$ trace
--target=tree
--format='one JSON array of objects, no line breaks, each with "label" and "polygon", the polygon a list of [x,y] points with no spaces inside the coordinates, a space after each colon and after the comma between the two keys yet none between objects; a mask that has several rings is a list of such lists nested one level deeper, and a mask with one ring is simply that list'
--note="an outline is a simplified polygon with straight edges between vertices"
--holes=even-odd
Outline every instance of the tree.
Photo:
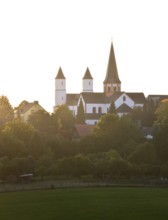
[{"label": "tree", "polygon": [[148,142],[144,142],[146,143],[140,144],[136,147],[138,148],[130,154],[128,158],[129,161],[136,164],[155,164],[157,161],[157,157],[156,150],[153,144]]},{"label": "tree", "polygon": [[72,113],[66,105],[62,105],[60,106],[59,106],[57,110],[56,110],[54,114],[55,114],[56,123],[58,124],[58,129],[60,133],[61,134],[68,138],[71,138],[72,133],[74,129],[75,119],[72,114]]},{"label": "tree", "polygon": [[156,126],[159,125],[163,126],[168,125],[168,99],[166,99],[162,101],[156,110],[156,111],[155,113],[157,118],[156,119],[155,124]]},{"label": "tree", "polygon": [[77,123],[81,124],[85,124],[85,117],[83,103],[81,99],[80,101],[77,112],[77,116],[76,117]]},{"label": "tree", "polygon": [[108,113],[114,114],[113,113],[115,114],[116,112],[115,103],[112,101],[110,105],[110,107]]},{"label": "tree", "polygon": [[56,119],[55,121],[53,115],[51,115],[47,112],[43,110],[39,110],[39,111],[32,113],[29,117],[28,122],[36,129],[41,133],[49,135],[54,134],[56,134],[57,130],[57,126]]},{"label": "tree", "polygon": [[8,122],[13,120],[14,118],[14,111],[7,97],[5,96],[0,96],[0,125],[2,125]]},{"label": "tree", "polygon": [[107,113],[109,114],[103,115],[100,119],[100,120],[94,128],[93,130],[93,134],[97,136],[103,136],[101,135],[109,136],[113,135],[114,132],[117,128],[119,117],[120,116],[116,116],[118,115]]},{"label": "tree", "polygon": [[31,125],[27,123],[23,122],[19,120],[13,120],[15,121],[8,122],[2,130],[2,135],[3,135],[9,138],[9,137],[15,139],[22,141],[27,145],[29,141],[36,131],[34,127]]},{"label": "tree", "polygon": [[156,120],[154,124],[154,139],[156,146],[158,156],[160,160],[164,162],[168,162],[168,126],[168,100],[163,100],[165,101],[162,101],[156,110]]},{"label": "tree", "polygon": [[124,116],[120,117],[114,114],[107,114],[103,116],[102,116],[100,120],[97,124],[93,130],[93,134],[94,136],[99,138],[101,143],[102,139],[104,143],[103,142],[104,147],[108,145],[107,149],[112,147],[113,148],[117,148],[117,150],[121,151],[123,146],[128,142],[131,140],[138,141],[139,141],[141,137],[141,133],[137,126],[129,116]]}]

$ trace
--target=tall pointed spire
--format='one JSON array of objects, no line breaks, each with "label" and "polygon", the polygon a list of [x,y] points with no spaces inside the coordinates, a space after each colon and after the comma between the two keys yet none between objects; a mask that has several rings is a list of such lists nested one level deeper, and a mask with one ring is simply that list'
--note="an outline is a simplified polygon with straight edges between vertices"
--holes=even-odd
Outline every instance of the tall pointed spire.
[{"label": "tall pointed spire", "polygon": [[93,79],[93,77],[91,75],[89,68],[87,67],[85,74],[83,78],[84,79]]},{"label": "tall pointed spire", "polygon": [[87,68],[82,81],[83,81],[83,92],[93,92],[93,78],[88,67]]},{"label": "tall pointed spire", "polygon": [[121,83],[120,79],[119,79],[117,67],[115,57],[113,45],[111,42],[111,46],[109,58],[107,69],[106,76],[104,81],[104,85],[106,83]]},{"label": "tall pointed spire", "polygon": [[109,96],[116,91],[120,91],[120,86],[121,82],[119,78],[118,73],[115,57],[114,49],[113,47],[113,43],[111,43],[111,47],[109,57],[108,64],[107,68],[106,75],[105,79],[103,83],[104,83],[104,92],[105,92],[107,96]]},{"label": "tall pointed spire", "polygon": [[55,79],[65,79],[65,77],[63,73],[61,66],[58,71],[57,75]]}]

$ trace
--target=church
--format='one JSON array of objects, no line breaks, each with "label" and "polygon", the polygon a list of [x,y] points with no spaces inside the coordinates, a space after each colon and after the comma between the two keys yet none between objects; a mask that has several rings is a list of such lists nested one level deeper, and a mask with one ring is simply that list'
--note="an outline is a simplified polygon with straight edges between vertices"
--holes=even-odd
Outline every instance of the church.
[{"label": "church", "polygon": [[133,93],[121,91],[121,82],[119,78],[115,56],[114,50],[113,43],[111,45],[108,62],[107,69],[105,77],[103,84],[104,91],[99,93],[93,91],[93,78],[90,72],[89,68],[87,68],[82,80],[82,92],[78,94],[70,94],[66,92],[66,79],[63,72],[61,66],[59,69],[55,79],[55,105],[54,109],[63,104],[67,105],[72,112],[76,117],[79,104],[82,102],[84,108],[85,118],[85,123],[89,125],[93,125],[97,123],[101,116],[108,113],[111,103],[114,103],[115,107],[116,113],[120,116],[131,113],[134,108],[143,108],[146,102],[146,99],[143,93]]}]

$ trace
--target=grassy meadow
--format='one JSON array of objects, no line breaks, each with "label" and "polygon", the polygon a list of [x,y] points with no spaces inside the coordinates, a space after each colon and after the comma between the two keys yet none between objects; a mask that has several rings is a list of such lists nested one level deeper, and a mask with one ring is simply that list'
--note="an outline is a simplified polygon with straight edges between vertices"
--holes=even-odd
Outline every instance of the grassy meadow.
[{"label": "grassy meadow", "polygon": [[62,189],[44,190],[20,192],[4,193],[0,193],[0,219],[3,220],[114,220],[154,220],[168,220],[168,189],[162,188],[122,188],[108,187],[106,188],[80,188]]}]

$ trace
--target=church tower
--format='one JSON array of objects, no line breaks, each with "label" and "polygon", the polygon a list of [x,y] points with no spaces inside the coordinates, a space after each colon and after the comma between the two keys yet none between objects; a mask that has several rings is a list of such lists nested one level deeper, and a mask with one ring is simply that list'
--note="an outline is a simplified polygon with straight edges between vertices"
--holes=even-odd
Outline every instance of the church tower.
[{"label": "church tower", "polygon": [[59,105],[66,104],[66,79],[61,68],[61,66],[58,71],[57,76],[55,78],[55,107],[57,107]]},{"label": "church tower", "polygon": [[111,46],[109,58],[107,69],[106,75],[105,79],[103,83],[104,83],[104,91],[105,95],[109,97],[110,96],[115,92],[117,92],[121,91],[121,82],[118,75],[117,67],[115,57],[113,45],[112,43]]},{"label": "church tower", "polygon": [[83,78],[83,92],[93,92],[93,79],[89,70],[89,68],[87,68],[85,74]]}]

